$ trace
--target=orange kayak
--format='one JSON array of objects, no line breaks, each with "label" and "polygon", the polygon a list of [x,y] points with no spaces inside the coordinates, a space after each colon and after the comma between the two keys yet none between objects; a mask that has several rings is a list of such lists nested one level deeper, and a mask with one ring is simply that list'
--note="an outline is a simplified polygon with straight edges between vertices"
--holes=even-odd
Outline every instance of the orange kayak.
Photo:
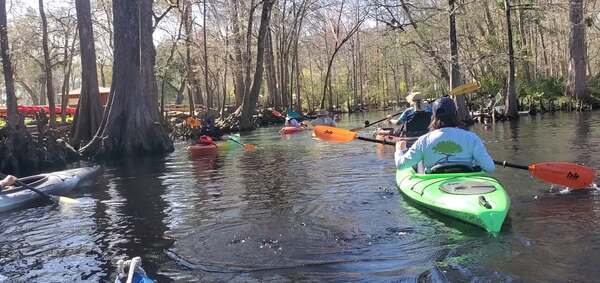
[{"label": "orange kayak", "polygon": [[285,127],[280,130],[280,133],[285,135],[286,134],[291,134],[300,132],[305,130],[305,128],[301,127]]}]

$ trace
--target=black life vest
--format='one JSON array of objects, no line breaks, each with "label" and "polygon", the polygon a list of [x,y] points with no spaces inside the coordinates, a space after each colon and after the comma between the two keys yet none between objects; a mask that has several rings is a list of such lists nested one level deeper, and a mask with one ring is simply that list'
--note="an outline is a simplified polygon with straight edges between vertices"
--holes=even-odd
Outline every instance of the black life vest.
[{"label": "black life vest", "polygon": [[429,126],[431,122],[432,113],[425,111],[417,111],[411,116],[407,122],[405,122],[399,130],[399,136],[412,137],[417,137],[425,134],[429,132]]}]

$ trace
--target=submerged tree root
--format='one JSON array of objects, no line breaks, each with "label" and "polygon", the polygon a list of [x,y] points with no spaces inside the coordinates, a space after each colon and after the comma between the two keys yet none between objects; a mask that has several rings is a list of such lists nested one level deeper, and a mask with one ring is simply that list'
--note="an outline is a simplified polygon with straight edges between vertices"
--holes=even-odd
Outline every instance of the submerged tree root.
[{"label": "submerged tree root", "polygon": [[22,119],[16,129],[11,129],[7,127],[0,129],[0,172],[7,174],[14,174],[18,175],[35,172],[40,170],[64,166],[68,163],[80,159],[79,153],[69,145],[63,137],[67,137],[67,132],[62,130],[46,129],[40,126],[37,133],[30,133],[25,127]]}]

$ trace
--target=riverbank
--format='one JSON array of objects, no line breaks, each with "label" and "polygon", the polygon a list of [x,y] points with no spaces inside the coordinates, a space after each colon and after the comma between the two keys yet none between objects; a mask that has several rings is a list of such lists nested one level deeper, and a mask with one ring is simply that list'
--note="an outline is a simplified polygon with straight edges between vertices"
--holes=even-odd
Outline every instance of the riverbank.
[{"label": "riverbank", "polygon": [[26,126],[22,116],[20,121],[15,129],[11,131],[6,127],[0,128],[0,172],[7,174],[13,174],[19,176],[23,176],[39,172],[44,170],[57,169],[62,169],[69,163],[80,159],[81,157],[77,151],[68,144],[69,129],[69,125],[64,125],[54,129],[48,128],[44,120],[38,122],[36,126]]}]

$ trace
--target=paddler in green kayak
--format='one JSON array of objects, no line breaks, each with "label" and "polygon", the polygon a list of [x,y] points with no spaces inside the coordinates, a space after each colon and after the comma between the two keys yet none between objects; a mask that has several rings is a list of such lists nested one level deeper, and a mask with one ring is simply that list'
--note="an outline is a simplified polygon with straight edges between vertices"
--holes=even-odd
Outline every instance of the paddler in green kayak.
[{"label": "paddler in green kayak", "polygon": [[433,117],[430,126],[430,132],[422,136],[408,149],[406,147],[406,141],[400,141],[396,144],[395,161],[397,169],[404,169],[418,165],[421,161],[424,166],[425,173],[429,173],[435,165],[445,164],[443,165],[452,164],[465,165],[475,171],[477,171],[477,167],[489,173],[495,170],[494,162],[487,151],[481,140],[475,133],[459,128],[456,105],[450,97],[442,97],[434,102],[432,106]]}]

